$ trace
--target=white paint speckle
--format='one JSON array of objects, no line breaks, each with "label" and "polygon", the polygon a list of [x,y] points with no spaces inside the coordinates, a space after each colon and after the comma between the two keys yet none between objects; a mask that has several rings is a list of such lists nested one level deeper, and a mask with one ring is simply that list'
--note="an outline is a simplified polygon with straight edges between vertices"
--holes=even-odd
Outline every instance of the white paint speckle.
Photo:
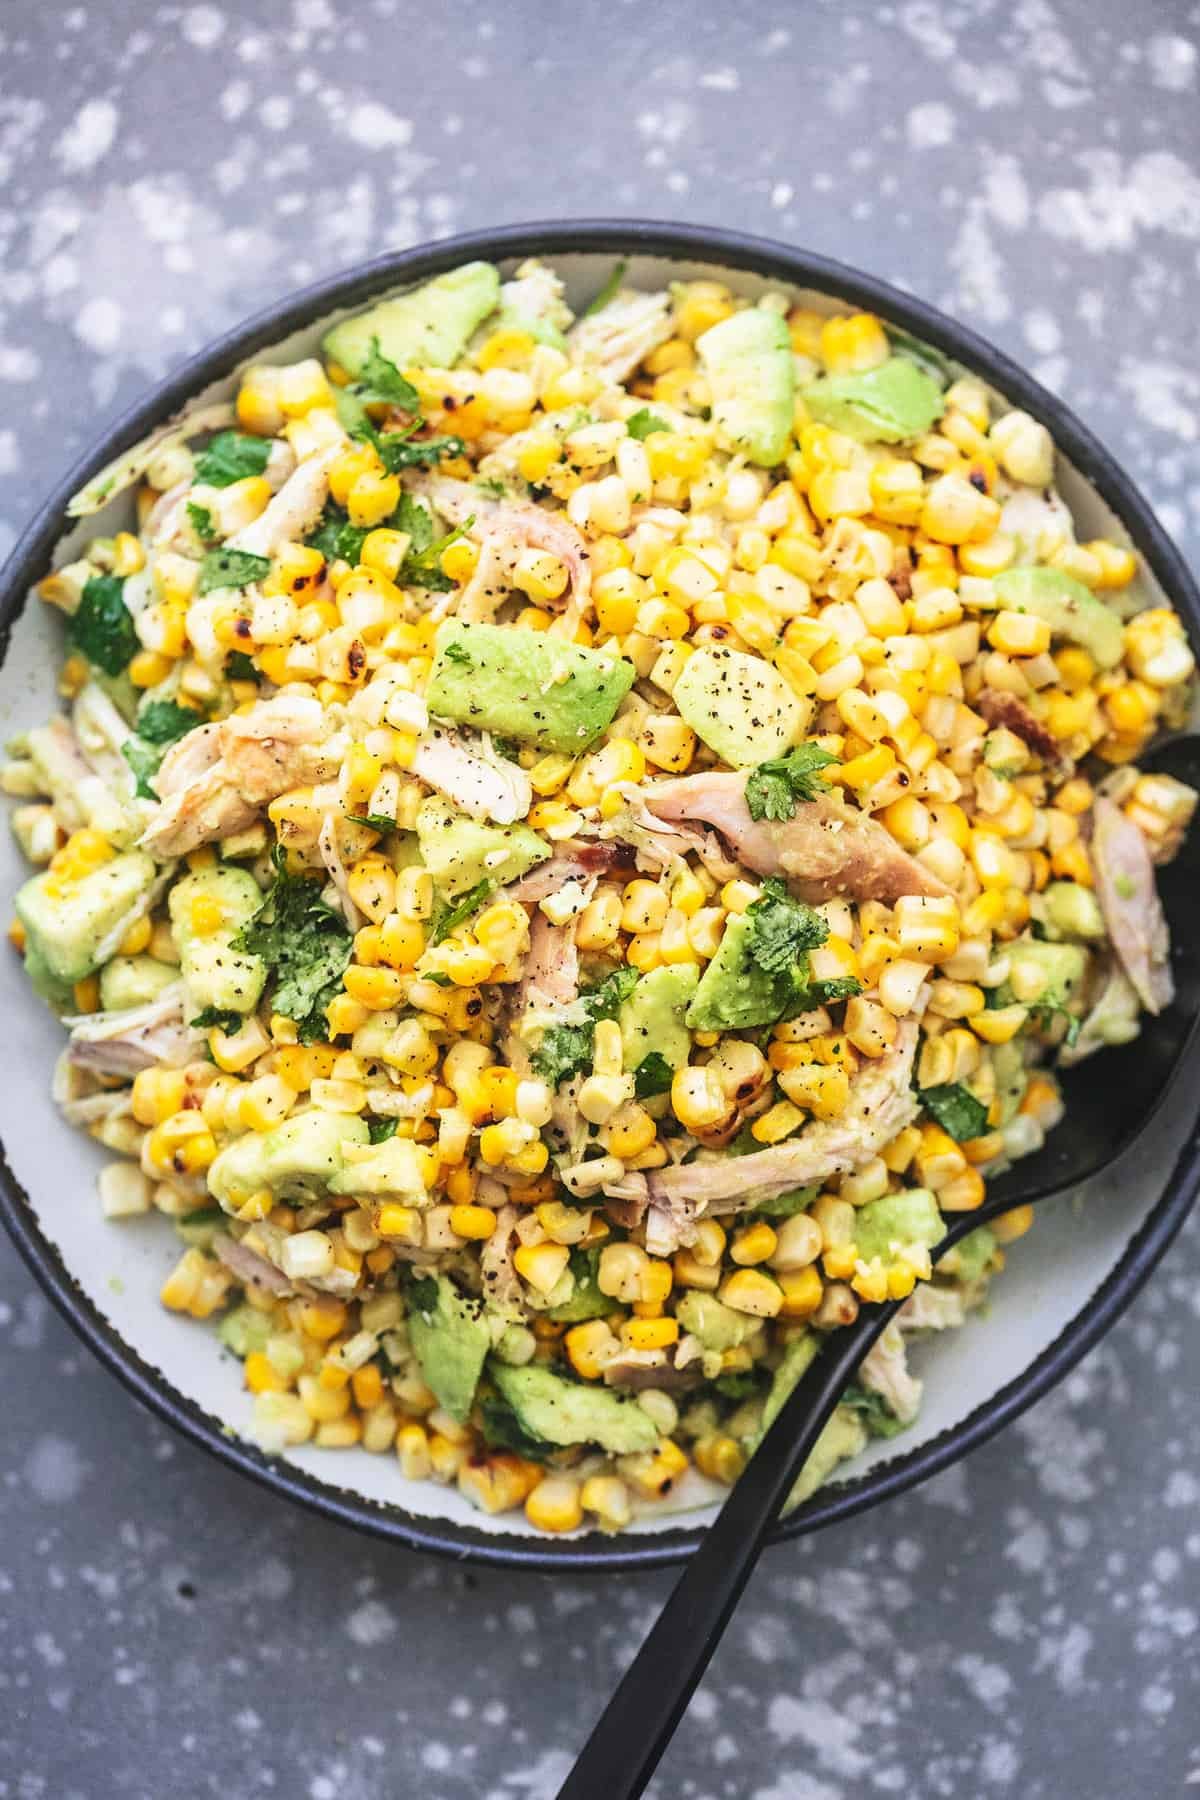
[{"label": "white paint speckle", "polygon": [[1146,47],[1146,57],[1152,79],[1157,86],[1168,91],[1181,92],[1188,90],[1195,85],[1198,57],[1196,44],[1176,34],[1162,33],[1151,36]]},{"label": "white paint speckle", "polygon": [[120,305],[109,297],[93,296],[82,307],[75,318],[75,331],[80,340],[90,348],[100,353],[107,353],[116,349],[120,341],[123,315]]},{"label": "white paint speckle", "polygon": [[942,102],[928,101],[913,107],[908,114],[906,124],[906,134],[910,145],[916,149],[941,148],[953,141],[955,131],[955,119],[952,109]]},{"label": "white paint speckle", "polygon": [[346,1631],[354,1642],[364,1647],[375,1647],[394,1635],[398,1623],[393,1613],[378,1600],[368,1600],[352,1612],[346,1622]]},{"label": "white paint speckle", "polygon": [[67,1440],[52,1434],[47,1434],[36,1441],[25,1462],[25,1478],[36,1496],[47,1504],[65,1504],[77,1498],[84,1484],[85,1467],[75,1446]]},{"label": "white paint speckle", "polygon": [[361,101],[351,107],[344,117],[343,126],[346,135],[362,147],[373,150],[404,147],[411,141],[413,128],[410,121],[397,115],[379,101]]},{"label": "white paint speckle", "polygon": [[219,43],[225,32],[225,18],[217,7],[205,4],[190,6],[184,13],[181,22],[181,33],[189,44],[200,49],[210,49]]},{"label": "white paint speckle", "polygon": [[85,173],[94,167],[108,152],[115,141],[119,117],[116,106],[111,100],[100,98],[84,102],[69,127],[61,134],[54,151],[65,172],[72,174]]}]

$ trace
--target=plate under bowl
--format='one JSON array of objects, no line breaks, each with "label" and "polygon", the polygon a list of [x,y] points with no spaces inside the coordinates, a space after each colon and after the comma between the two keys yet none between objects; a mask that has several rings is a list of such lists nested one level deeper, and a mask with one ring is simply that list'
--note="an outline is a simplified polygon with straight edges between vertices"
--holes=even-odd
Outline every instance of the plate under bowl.
[{"label": "plate under bowl", "polygon": [[[0,1092],[0,1214],[35,1276],[81,1337],[138,1398],[193,1441],[275,1492],[340,1521],[417,1548],[510,1566],[616,1570],[679,1561],[695,1547],[716,1493],[694,1477],[679,1498],[692,1509],[643,1518],[624,1536],[534,1536],[521,1515],[485,1519],[452,1489],[404,1482],[395,1458],[304,1448],[270,1459],[236,1434],[249,1420],[239,1367],[209,1329],[164,1312],[155,1296],[179,1246],[167,1222],[156,1217],[113,1225],[101,1218],[93,1184],[106,1153],[62,1123],[50,1099],[50,1077],[62,1030],[27,989],[18,957],[0,958],[0,1003],[19,1053],[9,1058]],[[931,346],[1048,425],[1059,451],[1058,483],[1087,536],[1116,534],[1140,551],[1148,595],[1173,603],[1200,638],[1200,598],[1184,563],[1127,475],[1061,402],[993,347],[947,317],[876,279],[804,251],[715,229],[640,222],[602,221],[521,226],[462,236],[386,257],[321,283],[261,313],[188,362],[108,431],[47,501],[0,574],[0,724],[6,737],[55,710],[59,636],[49,609],[27,601],[32,584],[90,535],[118,527],[124,502],[72,529],[66,500],[109,461],[196,396],[230,394],[239,368],[265,352],[288,358],[309,353],[332,318],[473,257],[512,266],[530,254],[553,260],[577,306],[597,290],[621,256],[635,285],[713,276],[748,294],[781,287],[819,309],[867,308]],[[1075,1194],[1041,1209],[1035,1231],[1014,1248],[987,1314],[913,1352],[927,1389],[921,1419],[899,1439],[875,1441],[860,1459],[779,1527],[776,1539],[790,1538],[876,1505],[958,1459],[1036,1400],[1108,1329],[1156,1264],[1185,1218],[1200,1178],[1194,1135],[1197,1105],[1194,1058],[1187,1056],[1188,1080],[1177,1080],[1149,1139]],[[11,894],[27,871],[9,833],[0,835],[0,889]]]}]

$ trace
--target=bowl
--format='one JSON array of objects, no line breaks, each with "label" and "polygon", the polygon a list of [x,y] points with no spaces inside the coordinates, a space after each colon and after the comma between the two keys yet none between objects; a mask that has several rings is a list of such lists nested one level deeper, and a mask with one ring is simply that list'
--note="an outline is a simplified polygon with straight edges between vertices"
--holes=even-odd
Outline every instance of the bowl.
[{"label": "bowl", "polygon": [[[692,1474],[669,1512],[641,1518],[623,1536],[538,1537],[520,1514],[487,1519],[453,1489],[404,1481],[395,1458],[306,1447],[271,1458],[237,1435],[250,1416],[239,1367],[210,1329],[162,1310],[156,1294],[179,1246],[165,1218],[108,1223],[95,1200],[95,1177],[106,1153],[62,1122],[50,1098],[50,1077],[62,1030],[27,988],[18,957],[0,958],[0,1006],[19,1027],[20,1055],[9,1059],[0,1099],[0,1213],[35,1277],[78,1334],[138,1399],[195,1443],[275,1493],[337,1521],[415,1548],[506,1566],[614,1570],[679,1562],[695,1548],[719,1493]],[[0,577],[0,719],[6,736],[41,720],[57,706],[58,631],[51,609],[27,602],[32,584],[97,531],[116,530],[129,514],[127,498],[75,525],[67,516],[67,500],[111,460],[194,398],[229,396],[239,367],[268,351],[288,360],[309,353],[332,318],[475,257],[511,266],[532,254],[554,261],[577,307],[598,289],[622,256],[635,285],[715,276],[748,295],[780,286],[822,311],[865,307],[925,343],[1049,426],[1059,453],[1057,482],[1086,535],[1116,535],[1139,550],[1146,596],[1175,605],[1195,642],[1200,633],[1200,597],[1185,565],[1129,477],[1061,402],[975,333],[878,279],[807,252],[721,230],[643,222],[602,221],[518,226],[453,238],[382,258],[320,283],[260,313],[189,361],[116,423],[62,481],[23,536]],[[989,1309],[943,1341],[925,1340],[912,1355],[927,1388],[919,1422],[897,1439],[880,1440],[777,1528],[776,1541],[815,1530],[879,1504],[967,1454],[1053,1387],[1114,1322],[1163,1254],[1185,1218],[1199,1181],[1194,1083],[1175,1080],[1150,1132],[1130,1152],[1071,1194],[1040,1208],[1035,1231],[1013,1248]],[[14,841],[0,833],[0,886],[11,895],[26,870]]]}]

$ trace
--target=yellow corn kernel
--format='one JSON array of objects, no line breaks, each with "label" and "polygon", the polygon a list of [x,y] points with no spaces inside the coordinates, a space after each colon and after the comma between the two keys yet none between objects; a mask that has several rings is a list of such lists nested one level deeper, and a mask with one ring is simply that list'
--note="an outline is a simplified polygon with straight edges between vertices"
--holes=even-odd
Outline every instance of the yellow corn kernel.
[{"label": "yellow corn kernel", "polygon": [[988,640],[995,649],[1012,656],[1036,656],[1048,651],[1051,643],[1051,629],[1046,622],[1032,614],[1002,609],[996,615],[987,632]]},{"label": "yellow corn kernel", "polygon": [[998,1242],[1005,1245],[1015,1241],[1028,1232],[1032,1225],[1034,1217],[1032,1205],[1025,1204],[1012,1209],[992,1221],[990,1228]]},{"label": "yellow corn kernel", "polygon": [[497,1216],[494,1210],[485,1205],[452,1205],[449,1216],[450,1229],[458,1236],[473,1241],[483,1241],[490,1237],[495,1229]]},{"label": "yellow corn kernel", "polygon": [[407,1243],[421,1243],[423,1234],[421,1216],[417,1209],[388,1201],[380,1207],[374,1221],[375,1229],[379,1236]]},{"label": "yellow corn kernel", "polygon": [[140,1071],[134,1078],[131,1094],[132,1117],[142,1126],[154,1126],[182,1111],[186,1090],[186,1079],[182,1070],[153,1067]]},{"label": "yellow corn kernel", "polygon": [[179,1112],[164,1119],[153,1128],[145,1143],[143,1154],[152,1171],[163,1175],[196,1173],[206,1169],[216,1156],[216,1142],[202,1114],[195,1110]]},{"label": "yellow corn kernel", "polygon": [[805,1112],[790,1100],[786,1099],[778,1102],[756,1118],[751,1127],[751,1134],[757,1143],[771,1145],[783,1141],[799,1128],[805,1121]]},{"label": "yellow corn kernel", "polygon": [[676,1319],[667,1317],[653,1318],[632,1318],[622,1326],[622,1336],[627,1345],[633,1350],[656,1350],[668,1348],[679,1340],[680,1332],[679,1324]]},{"label": "yellow corn kernel", "polygon": [[749,1267],[768,1260],[775,1252],[778,1240],[776,1231],[764,1221],[759,1221],[735,1235],[730,1250],[731,1260],[742,1267]]},{"label": "yellow corn kernel", "polygon": [[775,1317],[781,1309],[783,1298],[782,1289],[777,1281],[756,1268],[742,1268],[727,1277],[718,1292],[721,1302],[736,1311],[763,1318]]},{"label": "yellow corn kernel", "polygon": [[152,687],[163,681],[171,671],[172,661],[168,657],[152,651],[143,651],[133,657],[129,665],[128,674],[133,685],[140,688]]},{"label": "yellow corn kernel", "polygon": [[552,1475],[541,1479],[525,1500],[525,1516],[536,1529],[554,1533],[570,1532],[582,1525],[583,1515],[579,1483],[566,1475]]},{"label": "yellow corn kernel", "polygon": [[824,1284],[820,1273],[814,1263],[802,1269],[778,1272],[777,1277],[783,1299],[777,1316],[790,1320],[803,1319],[813,1316],[820,1307],[824,1292]]},{"label": "yellow corn kernel", "polygon": [[730,1435],[723,1433],[711,1433],[697,1440],[693,1450],[695,1465],[708,1479],[731,1485],[739,1478],[745,1467],[746,1455],[740,1444]]},{"label": "yellow corn kernel", "polygon": [[1028,1016],[1027,1008],[1017,1005],[978,1012],[972,1017],[971,1027],[975,1034],[991,1045],[1010,1042],[1021,1029]]},{"label": "yellow corn kernel", "polygon": [[595,1380],[601,1376],[605,1365],[617,1353],[618,1343],[606,1320],[594,1319],[574,1327],[566,1332],[563,1341],[567,1356],[576,1373],[586,1380]]},{"label": "yellow corn kernel", "polygon": [[567,1267],[570,1253],[568,1246],[551,1243],[534,1245],[520,1245],[514,1255],[514,1265],[520,1277],[539,1293],[549,1294],[556,1285]]},{"label": "yellow corn kernel", "polygon": [[812,1112],[815,1117],[826,1120],[839,1117],[849,1103],[849,1078],[843,1069],[825,1066],[815,1062],[782,1071],[778,1077],[779,1085],[793,1104]]},{"label": "yellow corn kernel", "polygon": [[253,1394],[287,1391],[288,1384],[275,1368],[266,1354],[261,1351],[251,1351],[246,1357],[243,1364],[243,1377],[246,1388]]},{"label": "yellow corn kernel", "polygon": [[847,316],[836,316],[827,320],[820,331],[820,355],[827,368],[836,373],[856,373],[875,368],[887,360],[891,352],[887,336],[879,320],[873,315],[861,313]]},{"label": "yellow corn kernel", "polygon": [[405,997],[406,985],[401,974],[392,968],[376,966],[368,967],[352,963],[348,967],[343,978],[347,993],[362,1006],[375,1011],[386,1010],[400,1004]]}]

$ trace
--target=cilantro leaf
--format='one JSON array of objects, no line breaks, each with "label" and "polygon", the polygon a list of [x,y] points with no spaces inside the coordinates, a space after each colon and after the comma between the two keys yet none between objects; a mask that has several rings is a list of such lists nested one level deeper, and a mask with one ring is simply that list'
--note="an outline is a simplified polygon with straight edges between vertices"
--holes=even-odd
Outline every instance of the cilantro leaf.
[{"label": "cilantro leaf", "polygon": [[188,519],[200,540],[206,544],[215,542],[219,536],[211,511],[207,508],[189,501],[186,506]]},{"label": "cilantro leaf", "polygon": [[1029,1018],[1042,1032],[1048,1032],[1057,1017],[1064,1017],[1067,1022],[1066,1032],[1061,1042],[1064,1047],[1072,1047],[1076,1042],[1082,1028],[1083,1020],[1061,1002],[1052,998],[1045,998],[1030,1008]]},{"label": "cilantro leaf", "polygon": [[203,485],[222,488],[251,476],[260,476],[265,472],[271,449],[271,440],[247,435],[233,430],[224,430],[214,437],[196,459],[195,479]]},{"label": "cilantro leaf", "polygon": [[464,441],[460,437],[451,435],[418,439],[400,431],[377,434],[374,440],[375,447],[388,473],[396,473],[405,468],[434,466],[443,459],[462,455],[465,449]]},{"label": "cilantro leaf", "polygon": [[141,647],[132,618],[123,599],[124,578],[109,574],[91,576],[86,583],[77,609],[67,622],[67,636],[70,646],[83,654],[89,662],[106,674],[116,676],[122,673]]},{"label": "cilantro leaf", "polygon": [[752,927],[748,942],[749,953],[757,965],[767,974],[779,974],[793,969],[804,953],[823,944],[828,936],[828,927],[822,917],[812,907],[791,897],[782,881],[769,877],[764,883],[761,896],[746,911]]},{"label": "cilantro leaf", "polygon": [[261,907],[233,941],[233,949],[261,957],[267,963],[273,977],[272,1009],[297,1023],[301,1043],[310,1044],[328,1036],[326,1008],[340,990],[343,974],[351,959],[353,940],[341,917],[323,902],[316,882],[290,875],[277,851],[275,880]]},{"label": "cilantro leaf", "polygon": [[224,671],[229,680],[246,680],[258,683],[260,675],[254,664],[252,657],[244,651],[231,651],[225,660]]},{"label": "cilantro leaf", "polygon": [[621,259],[614,266],[608,278],[581,315],[582,319],[589,317],[606,307],[619,292],[628,264],[627,259]]},{"label": "cilantro leaf", "polygon": [[586,1015],[585,1023],[569,1025],[552,1025],[545,1030],[531,1061],[535,1071],[553,1087],[591,1066],[594,1052],[595,1022],[615,1018],[620,1006],[631,994],[639,978],[637,970],[626,966],[617,970],[598,986],[580,996],[579,1003]]},{"label": "cilantro leaf", "polygon": [[927,1089],[917,1089],[918,1098],[926,1112],[957,1142],[967,1142],[982,1135],[986,1128],[988,1108],[963,1084],[955,1082],[939,1084]]},{"label": "cilantro leaf", "polygon": [[668,1092],[672,1086],[673,1068],[659,1052],[651,1051],[638,1065],[634,1072],[635,1097],[641,1099]]},{"label": "cilantro leaf", "polygon": [[485,877],[452,904],[443,903],[435,913],[431,922],[430,943],[439,944],[460,924],[472,916],[484,903],[494,890],[495,884],[490,878]]},{"label": "cilantro leaf", "polygon": [[308,546],[319,550],[329,564],[340,559],[354,566],[360,561],[362,548],[369,529],[351,524],[345,511],[331,500],[326,505],[316,529],[305,541]]},{"label": "cilantro leaf", "polygon": [[200,597],[222,588],[242,588],[265,577],[270,571],[270,558],[234,549],[220,548],[207,551],[201,563],[197,592]]},{"label": "cilantro leaf", "polygon": [[161,753],[153,746],[146,743],[137,736],[131,736],[121,745],[121,753],[135,776],[135,797],[156,801],[159,797],[149,778],[157,772],[161,759]]},{"label": "cilantro leaf", "polygon": [[723,1398],[739,1402],[756,1395],[762,1390],[763,1380],[752,1369],[719,1376],[712,1385]]},{"label": "cilantro leaf", "polygon": [[798,1011],[812,1011],[819,1007],[836,1003],[856,996],[863,991],[863,983],[857,979],[848,976],[815,980],[809,979],[803,994],[803,1004],[798,1006]]},{"label": "cilantro leaf", "polygon": [[188,1022],[192,1028],[201,1030],[218,1029],[228,1035],[232,1035],[239,1031],[245,1022],[244,1015],[234,1010],[223,1010],[214,1006],[208,1006]]},{"label": "cilantro leaf", "polygon": [[745,791],[747,806],[754,820],[784,821],[793,817],[797,800],[811,801],[827,787],[821,775],[823,769],[837,762],[837,758],[816,743],[807,742],[797,746],[785,756],[759,765],[748,775]]},{"label": "cilantro leaf", "polygon": [[398,1124],[398,1119],[394,1117],[374,1116],[368,1122],[370,1144],[377,1144],[391,1139],[395,1134]]},{"label": "cilantro leaf", "polygon": [[626,429],[629,436],[642,441],[654,432],[672,433],[674,428],[664,420],[654,414],[647,408],[641,408],[626,420]]},{"label": "cilantro leaf", "polygon": [[136,727],[138,736],[148,743],[159,745],[171,744],[204,722],[196,711],[168,699],[149,702],[142,707],[137,718]]},{"label": "cilantro leaf", "polygon": [[392,405],[412,414],[421,414],[421,405],[417,390],[404,376],[395,363],[381,352],[378,337],[372,337],[367,356],[361,367],[357,381],[353,384],[355,392],[366,402]]},{"label": "cilantro leaf", "polygon": [[843,1393],[841,1403],[859,1414],[871,1435],[889,1438],[906,1429],[907,1425],[894,1414],[883,1396],[856,1383],[852,1383]]},{"label": "cilantro leaf", "polygon": [[405,1301],[409,1310],[418,1312],[426,1316],[431,1316],[436,1312],[439,1292],[436,1278],[432,1276],[412,1276],[405,1286]]},{"label": "cilantro leaf", "polygon": [[468,667],[473,667],[473,659],[465,647],[460,644],[451,642],[443,649],[442,653],[446,660]]},{"label": "cilantro leaf", "polygon": [[396,819],[383,815],[368,814],[362,815],[345,814],[348,822],[365,826],[373,830],[384,833],[393,832],[396,828]]}]

